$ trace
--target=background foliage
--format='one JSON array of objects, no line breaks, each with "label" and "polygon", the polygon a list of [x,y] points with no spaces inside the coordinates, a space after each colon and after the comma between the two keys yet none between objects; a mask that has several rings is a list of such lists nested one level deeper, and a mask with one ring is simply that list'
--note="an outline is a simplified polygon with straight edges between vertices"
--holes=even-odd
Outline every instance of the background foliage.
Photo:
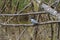
[{"label": "background foliage", "polygon": [[[35,30],[36,32],[35,27],[30,27],[20,26],[14,27],[16,26],[0,26],[0,40],[17,40],[19,35],[22,33],[21,39],[20,37],[19,39],[21,40],[57,40],[58,30],[58,24],[56,23],[52,24],[47,24],[38,26],[38,28],[37,32],[38,30],[37,35],[35,32]],[[22,10],[29,2],[30,4],[30,0],[0,0],[0,13],[3,14],[14,14],[15,12],[15,14]],[[0,15],[0,23],[9,23],[14,24],[12,23],[17,24],[17,23],[20,24],[27,24],[31,23],[29,19],[29,16],[25,15],[27,16],[15,16],[9,21],[8,21],[11,17],[6,16],[2,16],[2,18]],[[55,20],[56,20],[58,19],[54,16],[47,14],[41,14],[38,16],[39,15],[31,15],[36,17],[35,18],[39,20],[39,23],[40,22],[48,21],[52,20],[50,21]],[[37,4],[34,0],[33,2],[33,7],[32,5],[27,8],[22,12],[21,13],[33,12],[34,10],[34,12],[41,11],[42,11],[38,5],[40,4]],[[45,2],[49,5],[55,1],[53,0],[45,0]],[[56,10],[60,11],[60,3],[59,6],[57,6]],[[51,27],[53,27],[53,36],[52,38]],[[25,28],[27,28],[24,33],[21,32],[23,32]],[[35,35],[36,35],[36,39],[35,39]],[[39,16],[39,19],[38,18]]]}]

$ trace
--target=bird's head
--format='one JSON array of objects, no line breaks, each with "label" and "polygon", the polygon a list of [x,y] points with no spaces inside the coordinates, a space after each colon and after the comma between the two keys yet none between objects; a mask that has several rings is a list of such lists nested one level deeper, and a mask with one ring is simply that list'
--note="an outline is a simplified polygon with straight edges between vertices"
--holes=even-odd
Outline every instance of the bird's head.
[{"label": "bird's head", "polygon": [[34,17],[31,17],[31,19],[34,19]]}]

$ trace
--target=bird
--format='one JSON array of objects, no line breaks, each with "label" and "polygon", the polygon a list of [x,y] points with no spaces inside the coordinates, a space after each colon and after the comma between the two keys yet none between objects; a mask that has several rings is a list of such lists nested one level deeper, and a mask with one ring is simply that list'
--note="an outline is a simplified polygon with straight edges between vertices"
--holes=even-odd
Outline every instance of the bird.
[{"label": "bird", "polygon": [[37,20],[34,19],[34,17],[30,17],[32,18],[30,19],[32,24],[37,25],[38,24]]}]

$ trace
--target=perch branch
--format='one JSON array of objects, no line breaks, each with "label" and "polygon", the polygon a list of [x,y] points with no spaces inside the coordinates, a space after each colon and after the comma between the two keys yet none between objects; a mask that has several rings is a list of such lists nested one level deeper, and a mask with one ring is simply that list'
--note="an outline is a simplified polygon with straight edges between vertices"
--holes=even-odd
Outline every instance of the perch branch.
[{"label": "perch branch", "polygon": [[[8,24],[0,23],[0,25],[7,26],[34,26],[34,24]],[[45,22],[41,22],[37,24],[39,25],[47,24],[54,23],[60,23],[60,21],[49,21]]]}]

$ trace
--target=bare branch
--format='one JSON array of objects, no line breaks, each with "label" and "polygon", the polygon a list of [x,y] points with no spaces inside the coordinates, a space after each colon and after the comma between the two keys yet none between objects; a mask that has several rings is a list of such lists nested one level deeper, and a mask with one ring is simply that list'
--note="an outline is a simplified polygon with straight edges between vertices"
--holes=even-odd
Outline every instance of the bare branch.
[{"label": "bare branch", "polygon": [[55,2],[50,5],[51,6],[56,5],[57,6],[59,4],[60,0],[56,0]]},{"label": "bare branch", "polygon": [[18,37],[17,40],[19,40],[20,37],[21,39],[21,37],[24,33],[26,31],[27,27],[23,26],[26,27],[24,29]]},{"label": "bare branch", "polygon": [[22,10],[20,10],[17,14],[21,13],[23,11],[31,5],[31,1],[29,4],[25,6]]},{"label": "bare branch", "polygon": [[[0,25],[9,26],[34,26],[34,24],[8,24],[0,23]],[[47,24],[54,23],[59,23],[60,21],[46,21],[48,22],[43,22],[37,24],[39,25]]]},{"label": "bare branch", "polygon": [[51,40],[53,40],[53,38],[54,34],[53,36],[54,33],[53,30],[54,32],[53,27],[52,25],[54,24],[51,24]]},{"label": "bare branch", "polygon": [[33,12],[27,13],[15,14],[0,14],[0,16],[18,16],[29,15],[33,15],[42,14],[46,14],[46,12],[44,11],[40,11],[42,12]]},{"label": "bare branch", "polygon": [[19,4],[19,0],[18,0],[16,6],[15,14],[16,12],[17,14]]},{"label": "bare branch", "polygon": [[6,3],[6,0],[3,0],[4,3],[1,9],[1,10],[5,7]]}]

